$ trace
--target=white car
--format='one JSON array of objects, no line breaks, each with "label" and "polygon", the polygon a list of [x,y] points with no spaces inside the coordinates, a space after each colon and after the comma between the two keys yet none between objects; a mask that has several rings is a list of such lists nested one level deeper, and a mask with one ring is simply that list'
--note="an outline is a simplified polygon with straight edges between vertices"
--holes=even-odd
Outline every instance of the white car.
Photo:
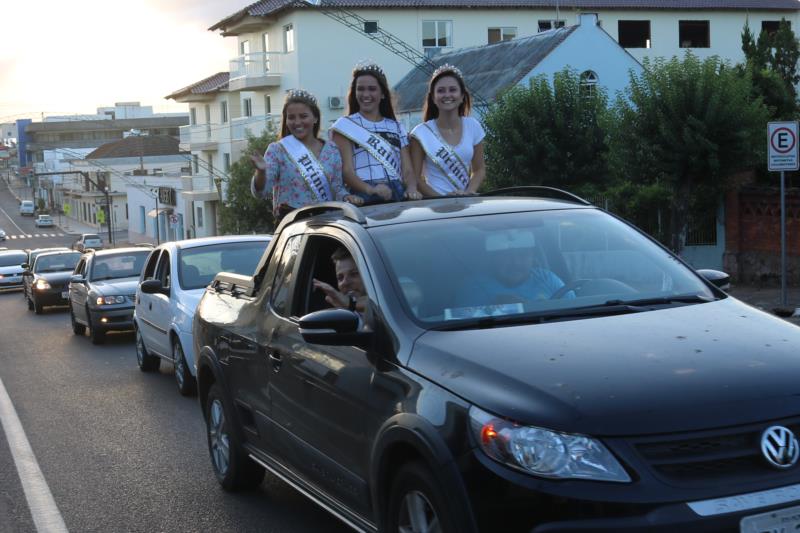
[{"label": "white car", "polygon": [[20,215],[29,215],[33,216],[35,213],[35,206],[33,200],[22,200],[19,207],[20,211]]},{"label": "white car", "polygon": [[99,250],[103,248],[103,242],[99,235],[95,234],[82,234],[80,238],[73,244],[73,249],[78,250],[76,251],[84,252],[89,249]]},{"label": "white car", "polygon": [[35,222],[35,227],[53,227],[54,223],[50,215],[43,214],[38,216]]},{"label": "white car", "polygon": [[0,229],[0,241],[5,241],[7,237],[7,236],[6,232],[2,229]]},{"label": "white car", "polygon": [[252,276],[271,238],[269,235],[211,237],[168,242],[157,247],[150,253],[141,274],[135,298],[134,321],[137,362],[141,370],[146,372],[158,370],[162,358],[173,364],[178,390],[183,395],[193,394],[196,387],[196,373],[192,329],[195,310],[206,287],[220,271]]},{"label": "white car", "polygon": [[0,251],[0,291],[13,290],[18,290],[23,288],[23,278],[22,274],[25,270],[22,265],[27,259],[27,254],[21,250],[7,250],[5,251]]}]

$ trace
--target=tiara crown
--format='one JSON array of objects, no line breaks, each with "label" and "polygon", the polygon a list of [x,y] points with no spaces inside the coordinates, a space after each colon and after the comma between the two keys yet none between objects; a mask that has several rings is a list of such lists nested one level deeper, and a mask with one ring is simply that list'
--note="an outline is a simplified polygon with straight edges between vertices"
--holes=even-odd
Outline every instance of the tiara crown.
[{"label": "tiara crown", "polygon": [[354,67],[353,72],[354,75],[360,72],[371,72],[379,74],[382,76],[385,76],[383,69],[376,63],[371,60],[362,60],[357,63]]},{"label": "tiara crown", "polygon": [[305,100],[309,101],[315,105],[317,105],[317,100],[315,96],[311,93],[303,89],[289,89],[286,93],[286,99],[288,100],[294,98]]},{"label": "tiara crown", "polygon": [[445,63],[435,69],[432,75],[431,80],[442,74],[447,73],[451,73],[463,81],[463,74],[459,68],[455,66],[448,63]]}]

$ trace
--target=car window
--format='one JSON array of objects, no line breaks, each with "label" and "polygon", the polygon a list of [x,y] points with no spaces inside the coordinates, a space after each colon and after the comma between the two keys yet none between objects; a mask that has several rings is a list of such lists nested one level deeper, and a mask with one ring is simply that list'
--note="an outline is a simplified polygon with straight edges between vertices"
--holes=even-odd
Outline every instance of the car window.
[{"label": "car window", "polygon": [[601,211],[592,209],[567,210],[493,215],[419,223],[419,229],[402,226],[389,226],[370,230],[384,260],[391,271],[396,290],[410,313],[420,320],[433,323],[468,318],[553,311],[604,304],[616,300],[626,301],[689,294],[711,299],[713,295],[704,283],[675,257],[627,224]]},{"label": "car window", "polygon": [[26,256],[23,252],[18,253],[7,253],[0,254],[0,267],[11,266],[16,266],[20,265],[25,262]]},{"label": "car window", "polygon": [[156,269],[160,255],[161,251],[159,248],[150,252],[143,271],[143,280],[154,279]]},{"label": "car window", "polygon": [[302,235],[295,235],[289,239],[284,247],[276,274],[271,297],[271,305],[275,312],[283,316],[290,316],[288,305],[294,284],[295,266],[300,247]]},{"label": "car window", "polygon": [[111,255],[95,256],[92,267],[91,281],[125,278],[130,277],[139,277],[146,259],[150,252],[146,250],[140,251],[134,251]]},{"label": "car window", "polygon": [[252,276],[270,240],[266,239],[237,242],[218,243],[198,247],[186,248],[180,251],[178,262],[180,285],[184,290],[190,290],[206,287],[218,273],[223,272]]},{"label": "car window", "polygon": [[158,266],[156,271],[155,278],[161,281],[162,286],[168,290],[171,286],[171,277],[170,254],[168,251],[164,250],[161,255]]},{"label": "car window", "polygon": [[40,273],[70,271],[74,270],[81,256],[79,253],[62,253],[64,254],[42,255],[38,257],[34,266],[34,273]]}]

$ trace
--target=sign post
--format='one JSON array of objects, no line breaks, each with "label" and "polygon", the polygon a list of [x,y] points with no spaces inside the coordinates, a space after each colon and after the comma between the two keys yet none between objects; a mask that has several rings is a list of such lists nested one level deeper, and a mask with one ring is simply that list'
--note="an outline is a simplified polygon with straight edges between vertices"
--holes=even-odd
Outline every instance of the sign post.
[{"label": "sign post", "polygon": [[782,122],[768,122],[768,171],[780,171],[780,194],[781,232],[781,305],[787,305],[786,268],[786,234],[785,211],[785,171],[796,171],[800,169],[798,157],[798,121],[786,121]]}]

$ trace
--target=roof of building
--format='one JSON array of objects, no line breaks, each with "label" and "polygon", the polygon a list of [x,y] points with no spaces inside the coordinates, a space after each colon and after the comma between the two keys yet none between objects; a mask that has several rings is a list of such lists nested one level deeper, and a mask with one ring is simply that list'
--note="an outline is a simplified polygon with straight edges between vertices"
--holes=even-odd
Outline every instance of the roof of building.
[{"label": "roof of building", "polygon": [[179,145],[179,140],[173,137],[165,135],[146,135],[144,136],[130,136],[121,140],[102,145],[87,155],[84,159],[98,159],[174,155],[180,154]]},{"label": "roof of building", "polygon": [[219,72],[204,79],[189,85],[166,96],[165,99],[177,99],[192,94],[208,94],[224,90],[228,88],[230,74],[227,72]]},{"label": "roof of building", "polygon": [[[539,33],[528,37],[514,39],[493,44],[460,49],[449,53],[437,55],[431,60],[436,67],[448,63],[460,69],[471,93],[477,95],[488,101],[493,101],[497,94],[505,89],[515,85],[541,62],[544,58],[580,26],[571,26]],[[410,112],[422,109],[430,77],[429,70],[414,68],[394,86],[394,91],[397,96],[396,112]],[[477,103],[473,97],[473,105]]]},{"label": "roof of building", "polygon": [[189,117],[188,113],[182,116],[157,116],[129,119],[109,119],[75,120],[55,122],[31,122],[24,124],[24,131],[29,134],[40,132],[47,132],[51,133],[60,132],[85,131],[116,130],[124,131],[132,129],[175,128],[189,124]]},{"label": "roof of building", "polygon": [[[557,3],[561,9],[631,9],[688,10],[774,10],[799,11],[800,7],[798,0],[316,0],[320,7],[338,7],[347,9],[370,8],[551,8],[555,10]],[[260,0],[217,22],[210,30],[223,29],[238,22],[248,16],[260,17],[274,15],[287,9],[316,7],[307,2],[295,0]]]}]

